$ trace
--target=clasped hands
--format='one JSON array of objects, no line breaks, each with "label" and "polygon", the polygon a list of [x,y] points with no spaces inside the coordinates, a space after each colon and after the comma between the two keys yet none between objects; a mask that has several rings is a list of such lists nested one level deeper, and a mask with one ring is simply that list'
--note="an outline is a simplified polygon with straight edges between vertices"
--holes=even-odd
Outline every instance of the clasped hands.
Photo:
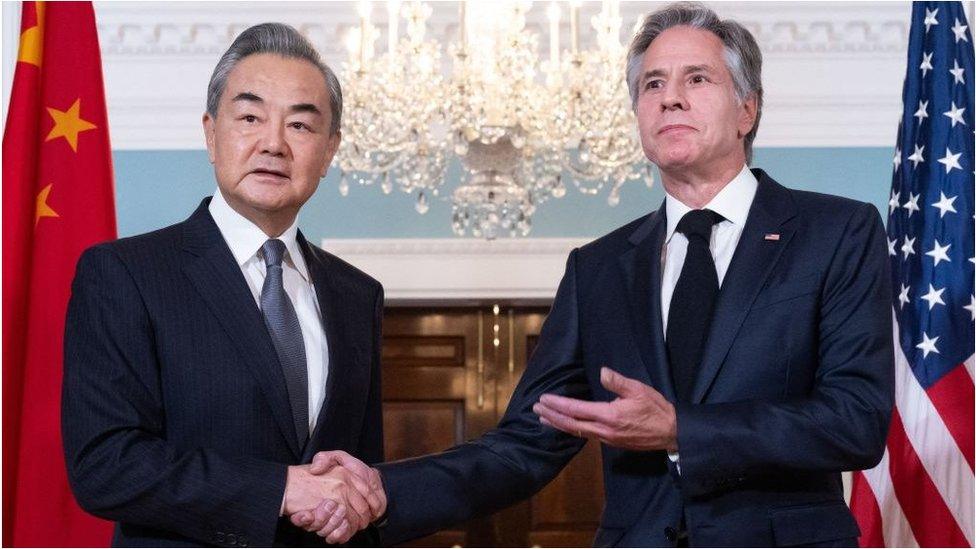
[{"label": "clasped hands", "polygon": [[292,524],[323,537],[330,544],[345,543],[355,534],[382,516],[386,509],[386,497],[378,471],[368,466],[348,453],[340,451],[318,452],[310,464],[288,467],[286,486],[281,512],[289,517]]},{"label": "clasped hands", "polygon": [[[673,405],[652,387],[604,367],[600,373],[601,385],[619,397],[609,402],[590,402],[552,394],[544,394],[532,408],[542,423],[581,438],[593,438],[614,447],[642,451],[658,450],[677,451],[676,411]],[[330,544],[345,543],[357,532],[385,514],[387,501],[379,473],[347,453],[338,451],[316,453],[311,464],[289,467],[282,513],[289,516],[294,525],[323,537]]]}]

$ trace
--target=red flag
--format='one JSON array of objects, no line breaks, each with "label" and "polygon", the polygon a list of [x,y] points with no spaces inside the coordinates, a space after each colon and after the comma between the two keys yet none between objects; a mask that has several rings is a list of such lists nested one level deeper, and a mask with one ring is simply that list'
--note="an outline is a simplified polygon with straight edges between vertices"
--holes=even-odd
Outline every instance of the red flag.
[{"label": "red flag", "polygon": [[91,2],[23,2],[19,52],[3,141],[3,222],[3,546],[105,546],[110,540],[112,524],[83,513],[69,490],[60,433],[60,399],[65,315],[75,266],[82,251],[93,244],[116,237],[113,178],[99,47]]}]

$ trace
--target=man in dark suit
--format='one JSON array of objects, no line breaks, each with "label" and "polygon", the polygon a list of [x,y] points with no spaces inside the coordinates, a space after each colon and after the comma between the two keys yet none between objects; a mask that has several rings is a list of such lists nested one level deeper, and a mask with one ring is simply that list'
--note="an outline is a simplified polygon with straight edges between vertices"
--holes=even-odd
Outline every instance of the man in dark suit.
[{"label": "man in dark suit", "polygon": [[[440,454],[378,466],[389,501],[383,540],[391,545],[509,505],[544,487],[590,438],[602,442],[606,502],[595,546],[855,546],[858,529],[843,499],[841,471],[873,467],[882,457],[893,400],[893,362],[886,247],[879,215],[872,206],[837,197],[786,189],[761,170],[747,168],[762,106],[761,53],[748,30],[698,4],[676,4],[649,15],[631,45],[627,74],[645,154],[659,167],[667,197],[659,210],[572,252],[554,302],[527,369],[499,426],[476,440]],[[296,525],[319,526],[308,513],[293,516]]]},{"label": "man in dark suit", "polygon": [[[239,36],[218,63],[211,78],[203,124],[219,190],[185,221],[159,231],[96,246],[86,251],[79,261],[67,318],[63,396],[63,431],[69,478],[78,502],[89,512],[117,522],[113,543],[120,546],[221,546],[320,545],[370,524],[386,506],[374,472],[358,462],[375,463],[383,458],[379,354],[383,292],[380,283],[308,242],[296,228],[296,215],[325,174],[340,141],[341,91],[335,76],[300,33],[285,25],[270,23],[252,27]],[[325,502],[333,514],[334,537],[324,540],[292,526],[284,516]],[[322,450],[327,460],[349,466],[314,476],[306,463]],[[353,540],[375,545],[375,528]]]}]

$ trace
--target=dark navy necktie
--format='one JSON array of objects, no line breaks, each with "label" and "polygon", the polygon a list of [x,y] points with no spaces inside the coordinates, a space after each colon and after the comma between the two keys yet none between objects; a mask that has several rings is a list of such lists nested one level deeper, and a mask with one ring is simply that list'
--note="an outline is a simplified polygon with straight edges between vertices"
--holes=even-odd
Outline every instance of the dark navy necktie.
[{"label": "dark navy necktie", "polygon": [[283,371],[299,444],[303,447],[308,436],[308,381],[305,348],[300,324],[294,308],[284,288],[282,262],[286,248],[284,243],[277,239],[269,239],[262,247],[266,268],[266,274],[261,295],[261,307],[265,322],[271,336]]},{"label": "dark navy necktie", "polygon": [[698,375],[719,288],[718,279],[714,261],[709,248],[712,226],[724,220],[722,216],[710,210],[691,210],[681,218],[676,229],[688,238],[687,254],[672,296],[669,309],[666,343],[678,402],[690,402],[695,381]]}]

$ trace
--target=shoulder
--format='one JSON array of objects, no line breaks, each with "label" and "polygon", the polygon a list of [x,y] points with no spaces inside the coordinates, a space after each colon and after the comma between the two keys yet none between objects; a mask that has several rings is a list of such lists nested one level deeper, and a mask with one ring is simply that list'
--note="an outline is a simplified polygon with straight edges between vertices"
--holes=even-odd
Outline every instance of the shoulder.
[{"label": "shoulder", "polygon": [[869,203],[845,197],[815,192],[790,189],[795,203],[800,213],[809,217],[824,218],[836,221],[849,219],[856,214],[864,215],[869,214],[877,215],[875,208]]},{"label": "shoulder", "polygon": [[609,259],[614,259],[629,249],[634,248],[630,240],[635,233],[643,229],[645,224],[650,222],[652,216],[658,215],[657,210],[634,220],[578,248],[578,260],[582,263],[602,263]]},{"label": "shoulder", "polygon": [[383,289],[381,283],[371,276],[332,253],[328,252],[306,240],[313,260],[324,266],[328,273],[331,280],[342,287],[365,289],[368,293],[373,294]]},{"label": "shoulder", "polygon": [[829,234],[835,231],[842,231],[851,224],[860,225],[881,224],[881,216],[872,204],[846,197],[785,187],[774,180],[762,170],[752,170],[761,184],[767,187],[765,191],[761,188],[755,200],[760,200],[759,194],[765,194],[764,208],[776,210],[780,209],[794,213],[796,222],[803,226]]},{"label": "shoulder", "polygon": [[79,270],[85,265],[96,263],[115,262],[126,266],[127,270],[144,271],[159,271],[181,247],[182,237],[181,227],[185,221],[155,231],[104,242],[91,246],[83,252],[79,261]]}]

